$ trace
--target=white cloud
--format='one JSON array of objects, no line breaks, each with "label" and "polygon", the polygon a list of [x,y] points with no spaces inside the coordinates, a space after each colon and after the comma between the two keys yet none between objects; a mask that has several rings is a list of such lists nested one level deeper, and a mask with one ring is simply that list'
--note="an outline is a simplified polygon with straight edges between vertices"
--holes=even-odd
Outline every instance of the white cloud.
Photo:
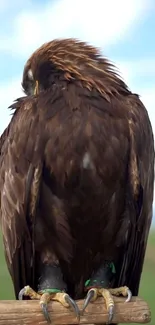
[{"label": "white cloud", "polygon": [[31,10],[25,9],[15,16],[14,22],[12,28],[12,34],[10,38],[5,38],[5,35],[1,35],[0,50],[10,51],[15,54],[22,55],[26,57],[39,46],[43,43],[57,37],[76,37],[90,42],[97,46],[104,47],[112,44],[123,38],[128,31],[131,32],[140,17],[145,14],[150,4],[150,0],[132,0],[128,1],[120,0],[98,0],[94,1],[84,0],[57,0],[53,3],[49,3],[39,8],[35,7],[31,8]]},{"label": "white cloud", "polygon": [[120,70],[124,73],[123,76],[124,77],[133,82],[136,81],[136,78],[147,77],[152,78],[150,77],[154,77],[155,80],[155,58],[153,57],[146,57],[148,58],[141,59],[137,59],[130,62],[125,60],[120,62],[119,63]]}]

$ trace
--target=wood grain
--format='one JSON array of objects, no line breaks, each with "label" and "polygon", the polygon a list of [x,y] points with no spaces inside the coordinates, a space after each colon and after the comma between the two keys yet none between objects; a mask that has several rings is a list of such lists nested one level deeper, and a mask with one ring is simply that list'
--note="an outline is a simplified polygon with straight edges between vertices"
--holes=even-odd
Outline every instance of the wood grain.
[{"label": "wood grain", "polygon": [[[0,325],[36,325],[41,324],[43,325],[47,323],[42,314],[39,303],[38,301],[18,301],[10,300],[8,301],[0,301]],[[125,303],[125,298],[115,298],[115,315],[113,319],[112,323],[137,323],[141,324],[145,323],[149,323],[151,319],[151,314],[148,306],[145,301],[137,297],[133,297],[131,302]],[[98,298],[94,303],[90,303],[80,320],[80,324],[102,324],[107,322],[107,313],[104,302],[102,298]],[[78,324],[77,320],[73,313],[69,308],[65,308],[56,302],[50,302],[48,308],[52,323],[57,324]],[[83,304],[83,300],[79,300],[78,303],[79,308],[82,309]]]}]

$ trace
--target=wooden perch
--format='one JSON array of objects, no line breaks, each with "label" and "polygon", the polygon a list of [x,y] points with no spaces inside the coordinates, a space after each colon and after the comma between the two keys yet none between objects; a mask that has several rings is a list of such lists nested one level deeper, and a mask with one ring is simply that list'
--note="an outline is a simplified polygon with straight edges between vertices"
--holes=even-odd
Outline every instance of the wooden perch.
[{"label": "wooden perch", "polygon": [[[11,300],[7,301],[0,301],[0,325],[10,325],[14,324],[21,325],[30,325],[47,324],[42,314],[39,303],[38,301],[18,301]],[[139,323],[141,324],[150,322],[151,316],[149,308],[146,302],[139,298],[133,296],[131,302],[125,303],[125,298],[115,298],[115,315],[113,319],[112,323]],[[107,314],[104,302],[102,298],[98,298],[94,303],[90,303],[80,320],[80,324],[102,324],[107,322]],[[56,302],[51,302],[48,306],[52,323],[57,324],[76,324],[78,323],[76,318],[71,310],[62,306]],[[83,305],[83,300],[79,300],[78,303],[79,308],[81,309]]]}]

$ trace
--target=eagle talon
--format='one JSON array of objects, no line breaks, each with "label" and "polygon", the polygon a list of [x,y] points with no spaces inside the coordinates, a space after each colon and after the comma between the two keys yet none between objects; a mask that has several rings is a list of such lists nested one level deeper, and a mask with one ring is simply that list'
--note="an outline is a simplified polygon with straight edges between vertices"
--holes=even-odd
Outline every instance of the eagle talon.
[{"label": "eagle talon", "polygon": [[83,309],[82,310],[82,314],[83,314],[90,301],[94,301],[96,300],[98,296],[102,296],[104,299],[106,304],[108,315],[108,320],[107,325],[109,322],[110,324],[112,320],[114,315],[114,303],[113,298],[110,292],[110,290],[102,288],[93,288],[88,291],[86,299],[84,303]]},{"label": "eagle talon", "polygon": [[114,315],[114,305],[111,305],[108,309],[108,320],[107,324],[111,323],[112,320]]},{"label": "eagle talon", "polygon": [[67,294],[65,296],[65,300],[66,302],[71,308],[75,314],[79,323],[80,320],[80,312],[78,307],[75,301]]},{"label": "eagle talon", "polygon": [[95,290],[94,289],[90,289],[87,294],[87,296],[85,300],[83,308],[81,312],[82,316],[84,312],[90,302],[96,298]]},{"label": "eagle talon", "polygon": [[117,296],[123,295],[123,296],[128,298],[124,301],[126,302],[129,302],[130,301],[132,297],[132,293],[128,287],[126,286],[122,287],[116,288],[110,288],[109,290],[112,295]]},{"label": "eagle talon", "polygon": [[25,287],[22,289],[21,289],[18,295],[18,300],[23,300],[23,298],[25,294]]},{"label": "eagle talon", "polygon": [[132,291],[131,293],[130,289],[127,289],[127,299],[124,301],[127,302],[131,301],[132,295]]},{"label": "eagle talon", "polygon": [[45,303],[40,303],[41,308],[44,316],[45,318],[48,323],[51,323],[51,319],[49,315],[49,313],[47,309],[47,304]]},{"label": "eagle talon", "polygon": [[47,309],[47,305],[48,303],[51,299],[51,295],[47,293],[43,293],[42,296],[40,293],[36,293],[30,286],[26,286],[22,289],[21,289],[18,295],[18,299],[21,300],[23,300],[23,297],[26,296],[30,297],[32,299],[36,299],[40,300],[40,305],[44,316],[48,323],[51,323],[51,320]]},{"label": "eagle talon", "polygon": [[51,295],[50,294],[45,292],[45,293],[42,294],[40,298],[40,305],[44,316],[48,323],[51,323],[51,320],[47,309],[48,303],[49,303],[51,299]]},{"label": "eagle talon", "polygon": [[26,286],[20,290],[19,295],[18,293],[18,298],[19,300],[23,300],[23,297],[26,296],[32,299],[38,299],[36,300],[40,299],[40,294],[39,294],[33,290],[30,286],[26,285],[28,286]]}]

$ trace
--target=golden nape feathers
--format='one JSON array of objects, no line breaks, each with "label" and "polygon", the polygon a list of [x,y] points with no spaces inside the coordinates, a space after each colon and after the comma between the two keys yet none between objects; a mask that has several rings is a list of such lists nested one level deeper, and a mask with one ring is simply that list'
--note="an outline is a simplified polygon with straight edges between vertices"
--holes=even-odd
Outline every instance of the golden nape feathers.
[{"label": "golden nape feathers", "polygon": [[[102,56],[100,50],[90,45],[85,42],[82,42],[76,39],[57,39],[50,42],[44,44],[35,51],[31,56],[26,63],[24,70],[23,77],[23,84],[28,82],[28,80],[33,81],[39,80],[40,83],[45,77],[48,78],[50,74],[57,72],[62,73],[64,79],[69,80],[67,81],[74,80],[79,81],[83,87],[85,87],[89,90],[96,89],[108,100],[110,95],[114,94],[125,93],[129,91],[127,86],[119,76],[118,71],[112,63]],[[50,85],[48,83],[47,89]]]}]

